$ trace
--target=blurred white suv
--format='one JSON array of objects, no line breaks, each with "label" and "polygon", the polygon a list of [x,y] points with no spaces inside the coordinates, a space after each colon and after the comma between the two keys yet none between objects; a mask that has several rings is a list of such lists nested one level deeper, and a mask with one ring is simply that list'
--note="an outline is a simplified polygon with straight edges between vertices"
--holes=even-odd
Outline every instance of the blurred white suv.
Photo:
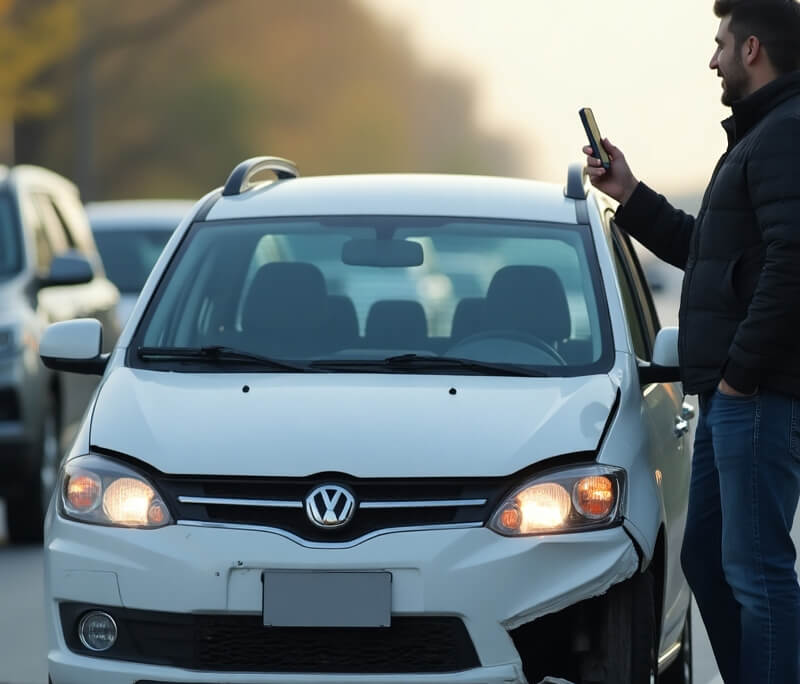
[{"label": "blurred white suv", "polygon": [[[39,350],[50,367],[104,376],[62,472],[46,521],[46,595],[49,630],[49,668],[52,684],[154,684],[158,683],[521,684],[556,677],[579,683],[691,682],[688,590],[678,560],[686,512],[690,455],[687,434],[691,415],[677,383],[676,329],[661,329],[631,244],[612,223],[613,207],[585,184],[581,168],[571,166],[566,187],[517,179],[438,175],[378,175],[300,178],[291,161],[258,157],[236,166],[224,187],[203,197],[171,236],[110,356],[100,354],[101,324],[88,318],[49,327]],[[453,303],[451,320],[442,325],[398,273],[421,267],[434,249],[442,263],[457,253],[461,275],[474,263],[474,282],[481,282],[488,263],[497,265],[485,291]],[[268,169],[277,180],[253,182]]]}]

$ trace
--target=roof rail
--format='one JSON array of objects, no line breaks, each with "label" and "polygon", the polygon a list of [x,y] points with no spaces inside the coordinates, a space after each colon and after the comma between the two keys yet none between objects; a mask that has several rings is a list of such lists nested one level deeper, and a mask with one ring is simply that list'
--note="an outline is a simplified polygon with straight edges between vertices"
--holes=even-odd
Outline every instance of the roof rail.
[{"label": "roof rail", "polygon": [[238,195],[252,187],[251,178],[258,173],[268,170],[273,172],[279,180],[299,177],[299,172],[294,162],[280,157],[272,157],[262,156],[248,159],[238,164],[233,170],[226,181],[222,194],[224,196],[233,196]]},{"label": "roof rail", "polygon": [[569,165],[567,183],[564,190],[565,197],[580,200],[585,200],[587,196],[587,190],[585,184],[587,176],[583,165],[577,162]]}]

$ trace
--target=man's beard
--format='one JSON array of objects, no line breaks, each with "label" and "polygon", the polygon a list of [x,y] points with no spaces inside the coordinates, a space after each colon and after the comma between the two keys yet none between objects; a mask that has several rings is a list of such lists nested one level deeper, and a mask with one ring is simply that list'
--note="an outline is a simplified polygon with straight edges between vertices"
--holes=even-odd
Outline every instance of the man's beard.
[{"label": "man's beard", "polygon": [[741,61],[738,61],[733,63],[723,76],[723,83],[722,104],[729,107],[734,103],[742,99],[748,94],[749,88],[749,77]]}]

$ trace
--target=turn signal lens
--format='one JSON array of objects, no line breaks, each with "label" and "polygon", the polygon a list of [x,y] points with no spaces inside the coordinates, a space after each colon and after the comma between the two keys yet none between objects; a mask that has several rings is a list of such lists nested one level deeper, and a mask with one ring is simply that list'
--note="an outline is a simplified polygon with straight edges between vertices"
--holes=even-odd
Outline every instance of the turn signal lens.
[{"label": "turn signal lens", "polygon": [[499,519],[501,525],[508,530],[513,531],[519,530],[522,524],[522,513],[518,506],[515,504],[509,506],[502,510]]},{"label": "turn signal lens", "polygon": [[100,502],[100,497],[102,488],[102,484],[99,477],[92,473],[78,470],[67,480],[65,496],[67,505],[71,512],[76,513],[83,513],[88,512],[97,507]]},{"label": "turn signal lens", "polygon": [[591,519],[601,519],[607,517],[613,510],[615,503],[615,497],[614,486],[610,478],[603,476],[590,476],[582,479],[576,483],[573,492],[573,503],[580,514]]}]

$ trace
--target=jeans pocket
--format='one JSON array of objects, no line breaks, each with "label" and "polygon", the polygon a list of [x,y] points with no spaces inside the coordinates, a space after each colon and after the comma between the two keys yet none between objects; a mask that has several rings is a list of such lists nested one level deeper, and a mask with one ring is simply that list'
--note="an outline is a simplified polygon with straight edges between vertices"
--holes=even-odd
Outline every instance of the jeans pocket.
[{"label": "jeans pocket", "polygon": [[744,403],[756,400],[759,396],[759,392],[755,392],[754,394],[744,395],[734,395],[726,394],[722,392],[718,389],[716,389],[714,395],[717,398],[721,398],[727,401]]}]

